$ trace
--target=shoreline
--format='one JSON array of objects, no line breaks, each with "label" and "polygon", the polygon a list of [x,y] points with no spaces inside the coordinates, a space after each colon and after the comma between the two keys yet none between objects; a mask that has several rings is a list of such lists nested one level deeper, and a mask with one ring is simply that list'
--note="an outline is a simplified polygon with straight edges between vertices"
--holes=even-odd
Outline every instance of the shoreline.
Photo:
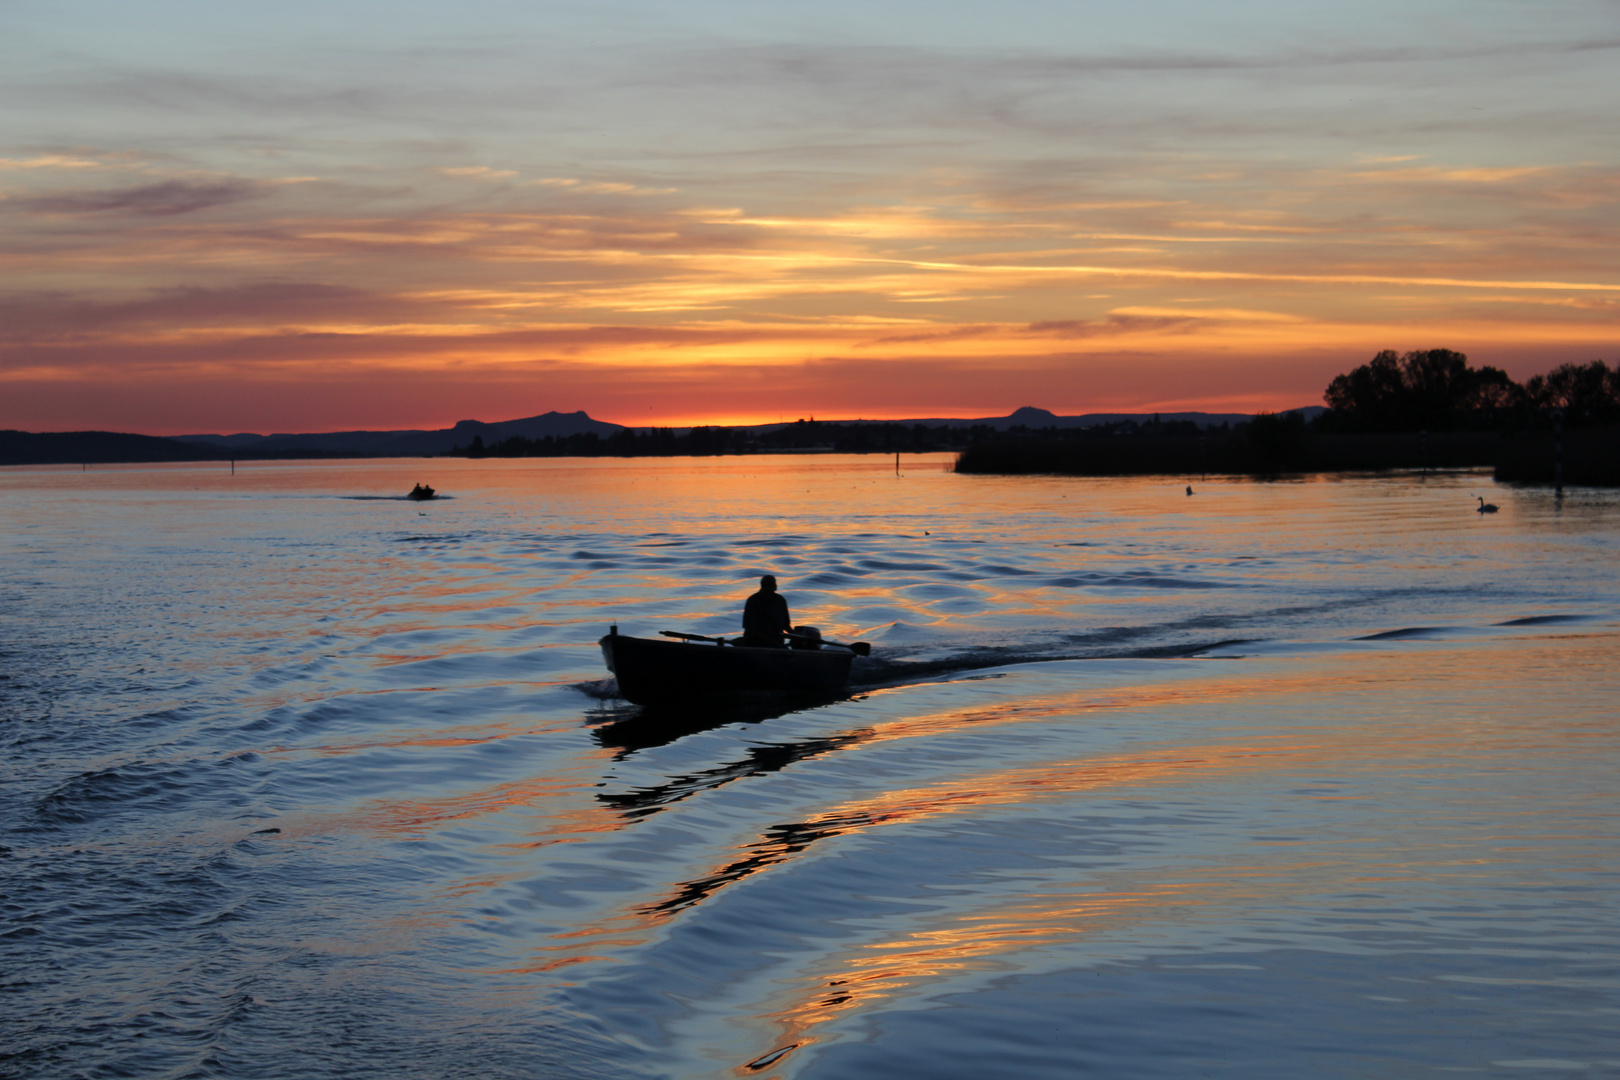
[{"label": "shoreline", "polygon": [[1293,442],[1267,446],[1235,434],[1226,440],[1179,436],[1155,436],[998,439],[975,444],[961,453],[955,471],[966,474],[1099,476],[1160,475],[1185,477],[1478,469],[1491,469],[1497,481],[1533,484],[1554,484],[1561,464],[1563,484],[1587,486],[1620,486],[1620,428],[1579,428],[1562,433],[1560,449],[1551,431],[1505,433],[1467,432],[1349,434],[1300,432]]},{"label": "shoreline", "polygon": [[[550,454],[453,453],[406,457],[410,460],[654,459],[845,455],[884,458],[949,453],[958,455],[950,471],[970,475],[1134,476],[1158,475],[1188,478],[1475,469],[1490,469],[1496,481],[1536,485],[1554,485],[1561,460],[1564,485],[1620,487],[1620,427],[1570,429],[1562,433],[1561,455],[1552,431],[1345,434],[1295,430],[1285,440],[1267,443],[1248,432],[1215,430],[1202,435],[1088,432],[1023,434],[983,439],[967,444],[855,449],[821,445],[792,447],[740,447],[703,453],[641,452],[606,445]],[[58,436],[27,448],[0,446],[0,467],[194,464],[238,462],[357,461],[397,459],[402,456],[310,451],[229,454],[195,447],[177,454],[168,440],[137,436],[75,444]]]}]

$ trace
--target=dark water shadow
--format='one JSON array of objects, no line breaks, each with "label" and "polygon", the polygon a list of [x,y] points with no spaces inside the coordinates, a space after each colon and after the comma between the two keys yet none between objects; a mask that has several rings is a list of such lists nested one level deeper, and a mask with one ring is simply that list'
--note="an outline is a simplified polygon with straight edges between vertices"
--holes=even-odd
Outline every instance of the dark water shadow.
[{"label": "dark water shadow", "polygon": [[1594,621],[1595,616],[1579,615],[1553,615],[1532,616],[1514,619],[1494,624],[1501,627],[1530,626],[1569,623],[1576,623]]},{"label": "dark water shadow", "polygon": [[658,812],[666,806],[702,792],[713,790],[739,779],[781,771],[792,764],[856,746],[875,737],[875,731],[864,729],[830,736],[749,746],[745,756],[737,760],[668,779],[663,783],[637,788],[627,792],[596,795],[597,800],[627,818],[644,817]]},{"label": "dark water shadow", "polygon": [[830,695],[777,695],[712,699],[676,705],[625,706],[604,709],[593,715],[597,725],[592,732],[593,739],[601,746],[618,751],[612,760],[621,760],[638,751],[666,745],[680,738],[732,724],[752,724],[849,699],[849,694]]},{"label": "dark water shadow", "polygon": [[853,829],[861,829],[880,823],[880,819],[869,814],[856,813],[840,817],[828,817],[814,822],[781,824],[767,829],[751,847],[752,853],[728,864],[713,874],[678,884],[667,899],[640,909],[645,915],[667,916],[696,905],[727,886],[768,867],[792,858],[820,840],[836,836]]},{"label": "dark water shadow", "polygon": [[1353,639],[1360,641],[1376,641],[1418,639],[1436,637],[1445,633],[1447,628],[1431,627],[1409,627],[1361,636]]}]

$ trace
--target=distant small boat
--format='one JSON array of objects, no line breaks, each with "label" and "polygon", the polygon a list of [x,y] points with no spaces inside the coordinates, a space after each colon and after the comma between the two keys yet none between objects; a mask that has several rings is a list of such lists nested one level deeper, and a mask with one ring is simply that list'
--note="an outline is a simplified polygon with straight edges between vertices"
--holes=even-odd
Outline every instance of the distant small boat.
[{"label": "distant small boat", "polygon": [[852,646],[837,649],[734,646],[723,639],[680,634],[682,641],[662,641],[617,634],[616,626],[599,641],[607,668],[616,675],[620,696],[638,705],[663,704],[717,697],[768,695],[815,697],[835,696],[845,690],[855,652]]},{"label": "distant small boat", "polygon": [[418,482],[408,494],[407,498],[419,501],[429,500],[435,497],[435,489],[430,486],[424,486]]}]

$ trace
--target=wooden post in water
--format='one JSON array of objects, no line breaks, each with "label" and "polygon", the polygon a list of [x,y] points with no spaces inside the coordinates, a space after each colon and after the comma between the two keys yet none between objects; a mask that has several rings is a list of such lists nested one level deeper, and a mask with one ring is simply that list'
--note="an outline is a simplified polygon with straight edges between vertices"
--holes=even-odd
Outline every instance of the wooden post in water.
[{"label": "wooden post in water", "polygon": [[1554,465],[1555,499],[1561,499],[1563,495],[1562,486],[1563,471],[1562,450],[1562,409],[1555,409],[1553,414],[1554,424]]},{"label": "wooden post in water", "polygon": [[1426,477],[1428,465],[1427,448],[1427,443],[1428,433],[1426,429],[1420,429],[1419,435],[1420,441],[1420,475]]},{"label": "wooden post in water", "polygon": [[895,462],[895,473],[897,477],[900,476],[900,452],[897,450]]},{"label": "wooden post in water", "polygon": [[235,470],[235,463],[234,459],[231,459],[231,475],[234,476]]}]

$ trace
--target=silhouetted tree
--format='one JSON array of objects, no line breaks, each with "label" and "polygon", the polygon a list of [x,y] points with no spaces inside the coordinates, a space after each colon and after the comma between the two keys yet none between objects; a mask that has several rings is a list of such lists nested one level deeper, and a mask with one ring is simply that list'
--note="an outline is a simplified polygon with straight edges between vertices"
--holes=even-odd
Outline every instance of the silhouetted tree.
[{"label": "silhouetted tree", "polygon": [[1522,392],[1504,372],[1494,367],[1470,368],[1464,354],[1446,349],[1410,351],[1402,357],[1391,350],[1380,351],[1369,363],[1333,379],[1323,396],[1331,411],[1318,423],[1326,430],[1377,431],[1443,430],[1490,425],[1505,411],[1522,406]]},{"label": "silhouetted tree", "polygon": [[1611,370],[1601,359],[1586,364],[1564,363],[1545,375],[1532,376],[1523,387],[1523,402],[1529,410],[1540,412],[1556,408],[1563,410],[1565,423],[1570,426],[1593,426],[1620,422],[1620,367]]},{"label": "silhouetted tree", "polygon": [[1373,429],[1391,423],[1399,413],[1405,390],[1401,372],[1399,355],[1392,350],[1382,350],[1370,362],[1334,378],[1325,392],[1324,399],[1336,417],[1349,427]]},{"label": "silhouetted tree", "polygon": [[1507,415],[1521,404],[1523,393],[1522,388],[1500,369],[1486,365],[1473,373],[1473,386],[1464,403],[1465,409],[1477,414],[1489,423]]}]

